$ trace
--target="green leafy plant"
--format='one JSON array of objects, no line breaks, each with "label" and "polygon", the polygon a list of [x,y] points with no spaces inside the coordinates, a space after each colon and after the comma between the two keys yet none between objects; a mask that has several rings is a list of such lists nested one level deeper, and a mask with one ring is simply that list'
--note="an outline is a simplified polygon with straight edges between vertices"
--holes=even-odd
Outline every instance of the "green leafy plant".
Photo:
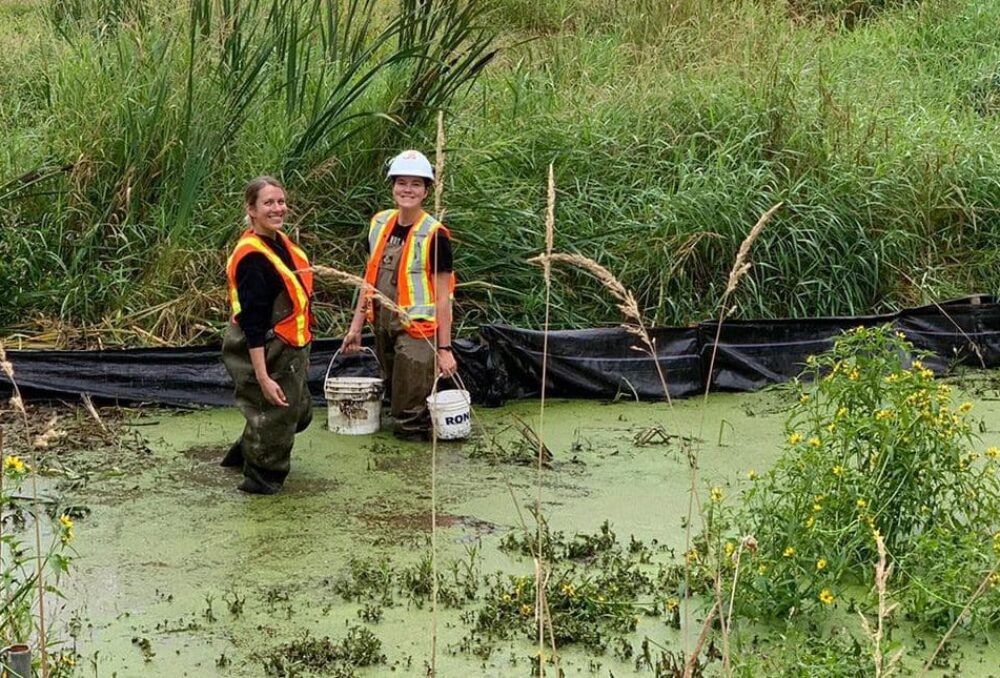
[{"label": "green leafy plant", "polygon": [[[793,610],[814,610],[835,604],[849,585],[868,582],[878,557],[874,536],[881,535],[898,569],[914,618],[936,626],[955,616],[975,587],[998,557],[992,550],[1000,521],[1000,477],[995,447],[982,454],[974,451],[970,402],[955,404],[952,386],[935,382],[933,372],[904,336],[886,327],[857,328],[839,337],[830,352],[809,359],[802,380],[794,385],[795,401],[786,423],[786,448],[776,466],[747,489],[733,522],[759,542],[750,572],[741,580],[737,599],[742,613],[782,616]],[[937,609],[920,592],[930,590],[945,610]],[[995,607],[986,617],[995,621]]]},{"label": "green leafy plant", "polygon": [[[50,525],[48,516],[32,514],[28,503],[23,498],[22,488],[31,473],[38,472],[17,455],[0,455],[0,566],[0,600],[3,613],[0,617],[0,644],[29,643],[37,625],[38,562],[43,563],[48,571],[43,573],[46,593],[57,597],[62,596],[59,586],[60,577],[68,573],[73,560],[71,544],[75,536],[73,519],[68,514],[59,514],[47,529],[51,536],[42,545],[42,554],[36,553],[34,540],[27,537],[24,527],[34,520],[41,520]],[[48,655],[52,670],[68,667],[73,660],[72,653],[53,653]],[[48,642],[52,645],[52,634]]]}]

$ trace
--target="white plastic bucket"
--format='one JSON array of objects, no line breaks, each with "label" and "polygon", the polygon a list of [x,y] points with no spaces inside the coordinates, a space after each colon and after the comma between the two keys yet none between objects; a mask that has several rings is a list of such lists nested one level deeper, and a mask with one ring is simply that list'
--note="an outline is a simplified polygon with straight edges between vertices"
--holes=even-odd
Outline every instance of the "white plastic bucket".
[{"label": "white plastic bucket", "polygon": [[380,427],[381,399],[384,385],[382,378],[358,377],[330,377],[330,370],[340,351],[338,350],[330,361],[324,382],[324,393],[328,408],[328,429],[335,433],[349,435],[363,435],[377,432]]},{"label": "white plastic bucket", "polygon": [[468,437],[471,432],[471,399],[469,391],[458,389],[433,392],[426,400],[432,421],[438,438],[444,440],[456,440]]}]

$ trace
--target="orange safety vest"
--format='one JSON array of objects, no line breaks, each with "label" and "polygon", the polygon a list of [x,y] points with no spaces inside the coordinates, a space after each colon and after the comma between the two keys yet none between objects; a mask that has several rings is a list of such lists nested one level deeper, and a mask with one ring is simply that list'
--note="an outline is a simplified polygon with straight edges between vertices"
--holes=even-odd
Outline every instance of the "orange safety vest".
[{"label": "orange safety vest", "polygon": [[[445,226],[424,211],[408,233],[399,262],[397,294],[396,302],[407,314],[400,319],[407,334],[416,338],[429,338],[434,336],[437,328],[434,277],[431,270],[431,248],[434,234],[441,230],[450,237],[450,233]],[[382,254],[398,218],[399,209],[381,211],[371,219],[368,236],[370,255],[365,273],[365,281],[374,288]],[[371,301],[372,295],[370,291],[366,311],[369,322],[375,322]],[[453,298],[456,277],[452,271],[449,286],[449,297]]]},{"label": "orange safety vest", "polygon": [[312,341],[311,320],[311,301],[313,290],[313,275],[306,254],[284,234],[279,232],[277,236],[282,239],[295,266],[295,270],[290,269],[274,251],[256,234],[248,228],[241,236],[227,263],[227,275],[233,323],[241,311],[236,282],[236,270],[241,260],[246,256],[253,253],[263,254],[276,270],[284,283],[286,292],[291,300],[293,309],[289,315],[277,323],[273,329],[277,336],[293,347],[304,347]]}]

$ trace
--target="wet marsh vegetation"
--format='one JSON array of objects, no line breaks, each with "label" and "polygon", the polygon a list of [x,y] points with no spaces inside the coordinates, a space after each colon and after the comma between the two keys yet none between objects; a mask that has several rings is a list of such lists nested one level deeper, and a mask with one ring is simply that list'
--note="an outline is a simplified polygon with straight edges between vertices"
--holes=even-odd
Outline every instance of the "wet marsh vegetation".
[{"label": "wet marsh vegetation", "polygon": [[[817,379],[753,394],[711,396],[706,403],[679,400],[668,413],[662,403],[548,402],[545,444],[552,458],[543,471],[541,512],[534,512],[535,470],[506,457],[488,458],[489,436],[510,449],[535,426],[536,402],[479,411],[480,438],[438,449],[437,559],[432,561],[428,446],[394,441],[389,436],[342,437],[314,426],[299,440],[284,493],[257,499],[235,493],[236,475],[215,465],[240,423],[237,412],[216,410],[138,419],[130,432],[145,441],[127,474],[96,475],[72,492],[89,511],[76,519],[75,557],[63,616],[73,627],[75,665],[102,675],[336,675],[424,675],[430,662],[430,622],[436,590],[439,642],[435,665],[439,675],[605,675],[802,675],[855,676],[915,672],[927,661],[932,675],[997,675],[998,543],[993,504],[1000,426],[995,374],[975,372],[937,381],[920,362],[900,362],[902,338],[865,330],[847,335],[837,352],[810,362]],[[686,543],[688,467],[698,458],[703,508]],[[557,651],[539,654],[534,640],[541,606]],[[92,466],[107,452],[98,447],[67,452],[66,462]],[[686,427],[705,407],[705,431],[721,432],[698,441]],[[535,560],[541,535],[546,595],[538,597]],[[920,492],[911,496],[900,474],[920,479]],[[510,493],[519,498],[529,530],[522,526]],[[895,457],[882,471],[883,454]]]}]

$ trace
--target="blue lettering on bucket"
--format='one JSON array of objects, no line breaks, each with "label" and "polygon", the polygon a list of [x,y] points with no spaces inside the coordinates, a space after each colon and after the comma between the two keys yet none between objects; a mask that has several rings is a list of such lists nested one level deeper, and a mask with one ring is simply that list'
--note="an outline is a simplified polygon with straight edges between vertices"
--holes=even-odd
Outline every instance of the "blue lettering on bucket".
[{"label": "blue lettering on bucket", "polygon": [[467,412],[454,417],[445,416],[445,425],[457,425],[463,423],[469,419],[470,414]]}]

